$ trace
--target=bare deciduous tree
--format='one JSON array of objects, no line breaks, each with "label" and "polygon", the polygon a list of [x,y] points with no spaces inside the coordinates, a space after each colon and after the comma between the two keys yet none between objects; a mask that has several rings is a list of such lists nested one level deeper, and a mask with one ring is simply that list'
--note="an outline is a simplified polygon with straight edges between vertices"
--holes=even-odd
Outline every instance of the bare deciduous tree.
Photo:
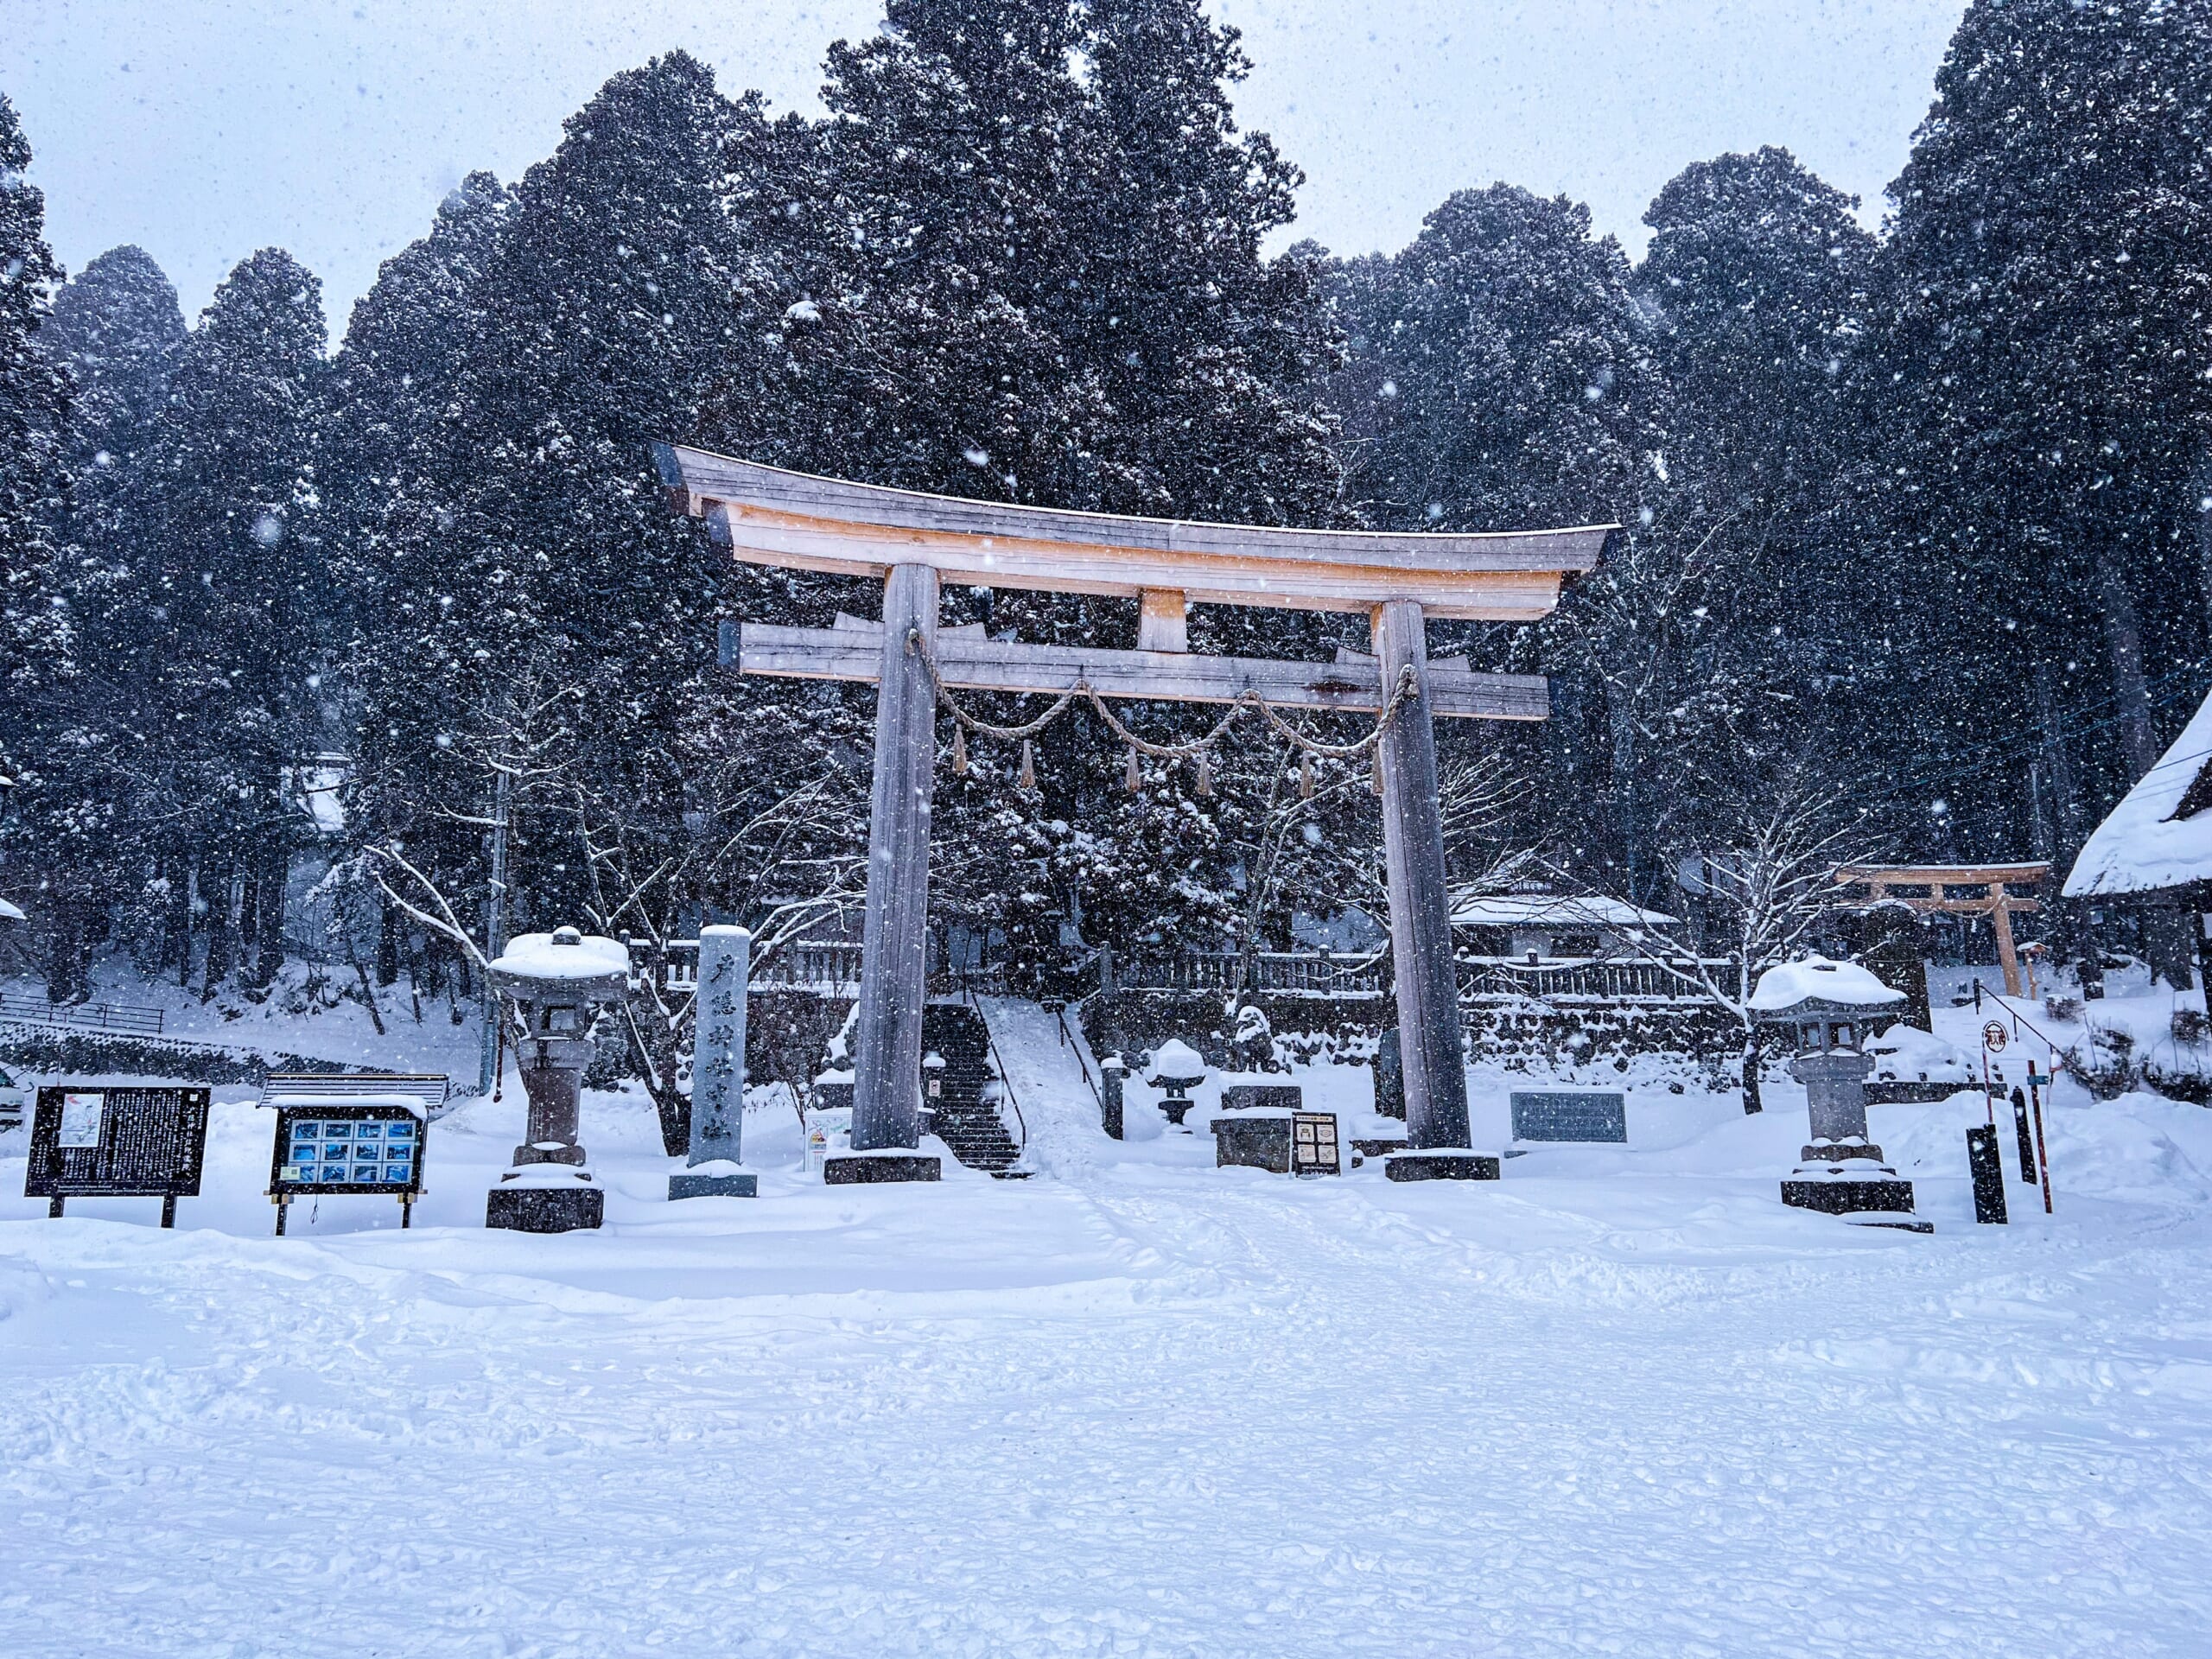
[{"label": "bare deciduous tree", "polygon": [[1632,950],[1696,996],[1724,1012],[1740,1026],[1744,1041],[1742,1081],[1746,1112],[1758,1111],[1758,1028],[1750,1004],[1758,978],[1766,969],[1792,958],[1842,906],[1834,873],[1840,865],[1860,861],[1866,854],[1864,820],[1834,791],[1809,782],[1783,785],[1764,802],[1740,802],[1713,844],[1681,849],[1700,871],[1697,880],[1711,925],[1700,940],[1635,929],[1626,936]]}]

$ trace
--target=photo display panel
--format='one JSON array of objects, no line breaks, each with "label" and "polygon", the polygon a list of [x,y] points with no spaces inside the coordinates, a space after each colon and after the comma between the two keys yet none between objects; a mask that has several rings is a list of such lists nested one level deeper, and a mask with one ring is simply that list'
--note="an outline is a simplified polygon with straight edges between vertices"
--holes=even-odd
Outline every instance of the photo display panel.
[{"label": "photo display panel", "polygon": [[1292,1154],[1292,1173],[1339,1173],[1337,1118],[1334,1114],[1300,1113],[1294,1116]]},{"label": "photo display panel", "polygon": [[288,1105],[279,1109],[270,1189],[271,1196],[353,1192],[410,1197],[421,1192],[427,1125],[405,1107],[346,1103]]}]

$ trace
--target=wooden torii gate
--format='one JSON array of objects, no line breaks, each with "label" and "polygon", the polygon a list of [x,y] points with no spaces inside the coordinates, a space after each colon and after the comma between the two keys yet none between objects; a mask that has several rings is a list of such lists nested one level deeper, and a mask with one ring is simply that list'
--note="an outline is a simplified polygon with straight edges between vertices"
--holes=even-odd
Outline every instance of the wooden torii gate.
[{"label": "wooden torii gate", "polygon": [[2047,861],[2001,865],[1907,867],[1855,865],[1840,867],[1834,874],[1839,886],[1866,886],[1871,903],[1902,902],[1920,914],[1944,913],[1986,918],[1991,925],[2008,996],[2023,995],[2021,969],[2012,921],[2012,913],[2033,913],[2043,908],[2037,898],[2010,893],[2009,885],[2036,887],[2047,879],[2052,868]]},{"label": "wooden torii gate", "polygon": [[[879,685],[852,1144],[834,1179],[933,1179],[936,1161],[918,1155],[928,856],[938,688],[1061,695],[1082,683],[1100,697],[1230,702],[1255,692],[1275,708],[1388,715],[1377,747],[1410,1154],[1390,1161],[1394,1179],[1495,1174],[1495,1160],[1471,1156],[1461,1033],[1452,970],[1433,718],[1542,720],[1549,712],[1544,677],[1471,672],[1464,660],[1430,662],[1424,636],[1427,618],[1532,622],[1554,608],[1565,577],[1595,568],[1615,525],[1482,535],[1284,530],[1110,515],[982,502],[820,478],[683,447],[655,445],[656,463],[675,503],[742,562],[874,578],[885,582],[882,622],[817,630],[743,624],[737,644],[741,672],[874,682]],[[1135,650],[1020,645],[938,626],[942,582],[1137,598],[1141,606]],[[1191,655],[1187,650],[1187,606],[1194,602],[1367,613],[1374,651],[1325,664]]]}]

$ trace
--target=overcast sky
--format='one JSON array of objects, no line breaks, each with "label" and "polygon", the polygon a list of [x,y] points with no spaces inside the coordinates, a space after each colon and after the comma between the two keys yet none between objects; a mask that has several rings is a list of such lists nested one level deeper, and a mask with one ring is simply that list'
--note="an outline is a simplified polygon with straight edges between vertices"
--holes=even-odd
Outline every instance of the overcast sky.
[{"label": "overcast sky", "polygon": [[[194,313],[232,264],[260,245],[283,245],[322,276],[335,331],[380,263],[426,229],[437,200],[469,168],[486,166],[510,180],[553,148],[562,123],[611,73],[679,44],[715,64],[728,91],[760,87],[777,107],[814,108],[823,46],[874,29],[881,0],[0,0],[0,83],[26,121],[56,252],[72,271],[109,245],[136,241],[165,266]],[[1344,253],[1402,246],[1451,189],[1504,180],[1589,202],[1599,226],[1640,251],[1643,207],[1682,165],[1726,151],[1777,143],[1864,202],[1872,224],[1922,115],[1961,0],[1215,0],[1214,15],[1243,28],[1255,70],[1237,97],[1243,123],[1270,132],[1308,175],[1297,232]]]}]

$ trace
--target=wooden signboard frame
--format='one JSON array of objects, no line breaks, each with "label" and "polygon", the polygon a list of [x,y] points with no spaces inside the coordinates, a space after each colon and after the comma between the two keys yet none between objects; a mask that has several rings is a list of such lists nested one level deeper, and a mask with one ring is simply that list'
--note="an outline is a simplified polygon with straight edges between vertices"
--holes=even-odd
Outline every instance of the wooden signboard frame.
[{"label": "wooden signboard frame", "polygon": [[211,1093],[207,1087],[60,1085],[39,1090],[26,1172],[25,1197],[48,1197],[51,1218],[62,1218],[68,1198],[157,1197],[162,1200],[161,1227],[174,1228],[178,1198],[200,1195]]},{"label": "wooden signboard frame", "polygon": [[[1437,717],[1538,720],[1549,713],[1541,677],[1482,674],[1427,658],[1426,624],[1429,618],[1529,622],[1551,612],[1567,578],[1597,567],[1616,524],[1495,534],[1424,534],[1280,529],[1071,512],[945,497],[817,477],[681,446],[655,445],[656,463],[673,504],[745,563],[868,577],[884,582],[882,620],[815,631],[743,624],[734,644],[740,671],[875,683],[878,702],[852,1141],[855,1152],[909,1160],[918,1145],[929,829],[939,688],[1222,702],[1255,695],[1278,706],[1383,717],[1376,749],[1410,1149],[1432,1153],[1467,1147],[1469,1128],[1461,1033],[1453,979],[1433,721]],[[938,626],[943,582],[1135,598],[1140,620],[1132,652],[1020,645]],[[1192,602],[1366,613],[1373,649],[1325,665],[1198,657],[1187,652],[1187,613]]]}]

